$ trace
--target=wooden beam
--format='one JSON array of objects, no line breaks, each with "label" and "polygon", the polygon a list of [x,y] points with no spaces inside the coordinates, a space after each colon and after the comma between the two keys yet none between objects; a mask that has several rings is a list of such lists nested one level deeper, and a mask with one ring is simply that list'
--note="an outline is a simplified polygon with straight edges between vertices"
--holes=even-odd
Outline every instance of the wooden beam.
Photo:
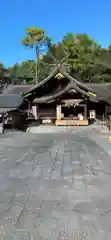
[{"label": "wooden beam", "polygon": [[87,97],[85,100],[84,109],[84,118],[87,119],[88,115],[88,108],[87,107],[88,101]]}]

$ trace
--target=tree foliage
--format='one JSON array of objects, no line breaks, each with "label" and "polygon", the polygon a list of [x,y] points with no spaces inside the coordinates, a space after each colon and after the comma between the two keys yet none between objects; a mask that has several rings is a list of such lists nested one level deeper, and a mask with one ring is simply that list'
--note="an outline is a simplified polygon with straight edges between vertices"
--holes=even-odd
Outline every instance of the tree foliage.
[{"label": "tree foliage", "polygon": [[51,46],[51,50],[56,57],[56,58],[61,59],[65,58],[65,62],[69,65],[69,72],[71,75],[84,82],[107,82],[111,81],[111,46],[110,44],[108,48],[104,49],[101,46],[97,41],[95,41],[86,34],[76,34],[68,33],[67,35],[63,37],[62,41],[58,44]]},{"label": "tree foliage", "polygon": [[[24,61],[20,63],[16,63],[14,66],[10,67],[6,70],[2,64],[0,64],[0,78],[4,79],[8,70],[8,72],[11,77],[17,83],[22,83],[25,79],[27,83],[34,83],[35,81],[34,79],[37,73],[38,76],[38,82],[44,79],[54,67],[57,63],[57,61],[63,61],[68,67],[69,74],[81,81],[86,82],[97,82],[101,83],[106,82],[111,82],[111,43],[107,48],[103,48],[99,43],[86,34],[75,34],[69,33],[65,35],[61,41],[55,44],[51,44],[51,40],[45,33],[44,29],[40,29],[35,27],[31,28],[27,28],[26,31],[27,35],[24,38],[22,42],[23,45],[28,48],[35,48],[36,58],[35,60],[30,60]],[[47,51],[43,52],[45,46]]]},{"label": "tree foliage", "polygon": [[51,40],[45,33],[44,29],[39,28],[35,27],[30,27],[32,28],[26,28],[26,34],[27,34],[22,41],[22,43],[25,47],[29,48],[33,48],[35,49],[36,57],[35,74],[36,72],[36,82],[38,82],[38,75],[39,59],[40,55],[43,51],[44,50],[43,48],[47,46],[49,48],[51,44]]},{"label": "tree foliage", "polygon": [[6,83],[10,83],[10,73],[9,75],[8,69],[5,68],[3,64],[4,63],[0,63],[0,84],[4,83],[2,84]]}]

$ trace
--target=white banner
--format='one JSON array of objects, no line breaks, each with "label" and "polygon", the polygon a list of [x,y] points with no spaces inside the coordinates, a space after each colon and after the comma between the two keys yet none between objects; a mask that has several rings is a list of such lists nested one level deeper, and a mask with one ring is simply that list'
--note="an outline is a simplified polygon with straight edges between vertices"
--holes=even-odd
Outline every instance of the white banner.
[{"label": "white banner", "polygon": [[37,118],[37,107],[36,106],[32,106],[32,111],[35,118],[36,120]]},{"label": "white banner", "polygon": [[0,134],[4,133],[3,132],[3,123],[0,123]]},{"label": "white banner", "polygon": [[95,110],[91,110],[90,113],[90,117],[91,119],[95,119],[96,118],[96,114]]}]

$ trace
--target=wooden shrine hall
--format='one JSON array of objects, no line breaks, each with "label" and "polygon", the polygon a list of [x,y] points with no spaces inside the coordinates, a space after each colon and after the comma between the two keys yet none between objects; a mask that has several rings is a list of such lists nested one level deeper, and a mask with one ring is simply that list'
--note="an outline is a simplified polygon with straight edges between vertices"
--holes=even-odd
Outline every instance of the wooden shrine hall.
[{"label": "wooden shrine hall", "polygon": [[105,102],[97,99],[97,94],[92,89],[92,88],[78,81],[63,70],[62,66],[58,66],[49,76],[37,85],[29,89],[24,95],[25,101],[28,105],[28,109],[34,108],[33,109],[36,118],[39,119],[41,123],[48,123],[58,125],[88,125],[88,119],[89,119],[92,111],[92,115],[95,111],[99,114],[104,114],[105,110]]},{"label": "wooden shrine hall", "polygon": [[63,66],[59,65],[50,75],[37,85],[32,85],[22,84],[18,85],[14,84],[3,85],[0,89],[0,113],[7,115],[7,120],[5,124],[8,126],[9,125],[16,129],[25,129],[32,124],[38,124],[42,123],[60,125],[88,125],[95,118],[102,120],[106,120],[111,117],[111,83],[104,83],[100,84],[96,83],[84,83],[80,82],[71,76],[65,71],[64,72]]}]

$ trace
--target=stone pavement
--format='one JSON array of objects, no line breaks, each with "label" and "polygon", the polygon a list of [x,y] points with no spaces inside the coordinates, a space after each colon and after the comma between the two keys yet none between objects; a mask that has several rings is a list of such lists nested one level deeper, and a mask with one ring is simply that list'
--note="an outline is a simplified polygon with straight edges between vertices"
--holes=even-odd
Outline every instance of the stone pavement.
[{"label": "stone pavement", "polygon": [[108,153],[109,156],[111,156],[111,144],[109,144],[109,137],[111,137],[111,132],[106,133],[96,134],[96,136],[93,134],[90,136],[92,140],[93,140],[102,148],[103,148],[106,153]]},{"label": "stone pavement", "polygon": [[45,125],[34,126],[27,128],[27,132],[40,134],[44,133],[42,134],[47,133],[55,133],[59,132],[57,133],[64,132],[68,132],[66,131],[72,127],[68,126],[70,127],[66,126],[59,126],[51,125],[51,126],[47,124],[46,125],[44,124]]},{"label": "stone pavement", "polygon": [[90,137],[89,132],[82,133],[80,132],[72,133],[67,130],[67,133],[38,134],[24,133],[8,133],[1,136],[0,141],[0,240],[4,239],[9,240],[83,240],[107,240],[111,239],[111,193],[110,189],[111,183],[111,157],[94,141]]}]

